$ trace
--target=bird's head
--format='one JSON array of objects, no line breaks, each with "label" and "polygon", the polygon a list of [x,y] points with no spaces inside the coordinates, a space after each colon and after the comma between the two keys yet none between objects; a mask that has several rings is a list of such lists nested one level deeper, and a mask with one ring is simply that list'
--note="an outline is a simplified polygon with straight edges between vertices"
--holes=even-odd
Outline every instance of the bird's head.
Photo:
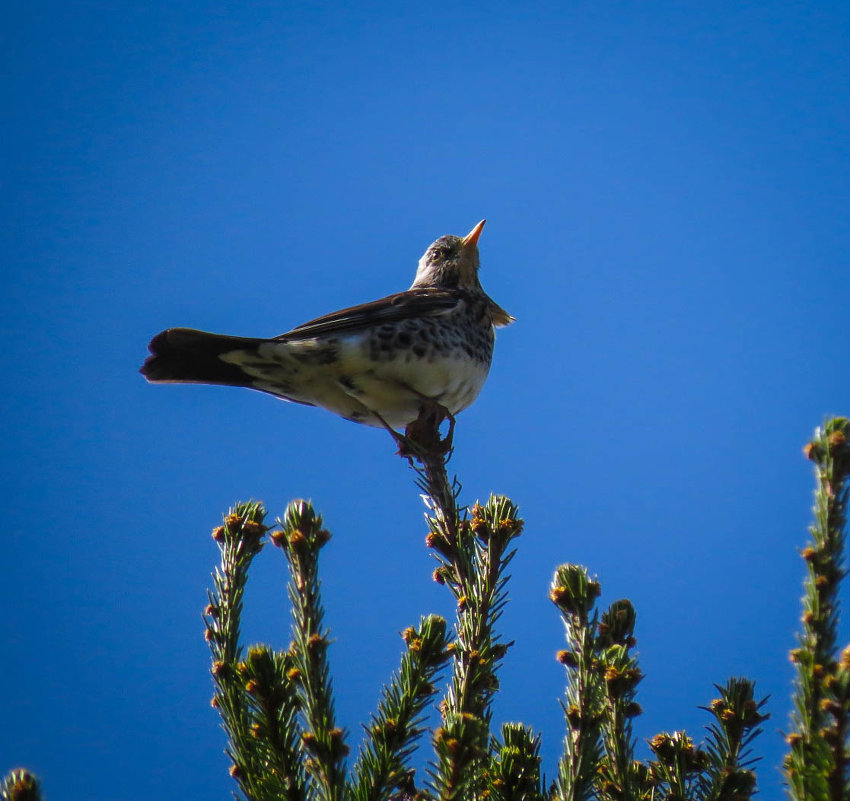
[{"label": "bird's head", "polygon": [[432,287],[446,289],[463,288],[480,288],[480,283],[478,278],[479,258],[477,243],[486,221],[482,220],[464,237],[450,235],[442,236],[429,246],[419,261],[417,272],[412,287]]}]

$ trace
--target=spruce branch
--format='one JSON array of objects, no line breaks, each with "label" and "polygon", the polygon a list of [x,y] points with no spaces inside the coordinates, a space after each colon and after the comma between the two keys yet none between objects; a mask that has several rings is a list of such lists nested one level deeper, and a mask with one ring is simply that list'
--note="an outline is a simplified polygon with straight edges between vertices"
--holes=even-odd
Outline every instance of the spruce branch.
[{"label": "spruce branch", "polygon": [[288,562],[290,577],[288,592],[292,608],[292,626],[293,642],[290,648],[292,667],[287,675],[297,686],[297,697],[302,719],[301,746],[307,756],[304,765],[318,797],[324,801],[336,801],[343,797],[345,782],[345,758],[348,753],[344,731],[336,726],[332,686],[327,656],[329,641],[328,632],[324,627],[318,573],[318,554],[330,538],[330,533],[322,527],[322,519],[307,500],[295,500],[289,504],[282,519],[277,520],[281,528],[272,535],[273,542],[283,550]]},{"label": "spruce branch", "polygon": [[518,723],[507,723],[501,727],[501,741],[493,737],[491,744],[491,758],[486,774],[486,797],[491,801],[544,801],[545,795],[540,776],[540,736],[534,733],[530,728]]},{"label": "spruce branch", "polygon": [[399,669],[385,687],[378,709],[366,731],[367,738],[354,769],[348,797],[354,801],[385,801],[396,792],[414,795],[413,773],[408,764],[417,740],[423,732],[422,724],[426,708],[435,691],[434,681],[450,656],[446,649],[446,621],[438,616],[429,616],[422,619],[418,628],[407,628],[402,635],[407,647]]},{"label": "spruce branch", "polygon": [[0,800],[5,801],[41,801],[42,797],[39,782],[33,774],[24,769],[14,769],[4,776],[0,782]]},{"label": "spruce branch", "polygon": [[701,708],[711,713],[715,719],[707,728],[709,734],[705,747],[708,760],[707,770],[698,780],[697,801],[748,801],[756,792],[756,775],[752,768],[757,760],[752,754],[751,746],[756,737],[761,734],[763,723],[770,715],[760,713],[769,698],[755,701],[755,683],[749,679],[731,677],[724,686],[714,685],[720,695],[709,706]]},{"label": "spruce branch", "polygon": [[[461,714],[472,714],[490,722],[492,697],[498,688],[496,672],[510,644],[503,644],[494,629],[506,602],[506,584],[508,580],[505,571],[516,551],[507,551],[511,541],[520,534],[523,526],[516,507],[510,500],[501,496],[491,496],[485,506],[475,505],[472,510],[472,518],[463,520],[459,529],[458,548],[466,557],[449,563],[439,556],[444,582],[456,598],[458,614],[456,637],[452,650],[455,659],[452,686],[446,698],[449,710]],[[471,564],[472,575],[466,576],[457,564]]]},{"label": "spruce branch", "polygon": [[[318,569],[319,552],[331,536],[308,501],[292,501],[271,538],[288,559],[293,639],[286,652],[261,645],[244,650],[240,640],[240,620],[248,570],[265,543],[265,511],[259,502],[236,504],[212,533],[221,555],[204,614],[215,688],[213,705],[221,715],[239,796],[252,801],[529,801],[747,801],[757,792],[752,745],[768,715],[762,712],[768,699],[756,700],[754,681],[730,678],[706,709],[713,717],[704,747],[697,747],[685,732],[659,733],[648,743],[654,758],[644,763],[634,760],[633,718],[641,713],[635,693],[642,676],[634,651],[635,610],[627,599],[614,602],[601,616],[595,609],[601,586],[583,566],[563,565],[556,570],[549,593],[565,624],[567,647],[556,655],[568,672],[564,711],[567,731],[557,777],[547,793],[540,778],[540,736],[517,722],[503,725],[497,737],[490,732],[493,699],[499,687],[497,671],[511,643],[502,642],[495,628],[506,602],[507,569],[523,526],[516,506],[506,497],[492,496],[484,506],[458,507],[460,484],[447,476],[452,438],[439,439],[440,407],[428,409],[396,440],[416,471],[427,504],[428,544],[438,562],[433,578],[450,590],[458,607],[453,641],[447,645],[446,621],[433,615],[402,632],[407,648],[373,715],[351,777],[347,779],[345,732],[336,726]],[[845,577],[844,554],[850,470],[850,420],[834,417],[818,430],[804,452],[815,463],[816,484],[812,540],[801,553],[807,567],[801,635],[791,656],[797,670],[786,776],[794,801],[846,801],[850,796],[847,773],[850,762],[850,645],[837,653],[840,581]],[[410,761],[440,669],[452,661],[451,683],[441,704],[442,724],[432,735],[436,761],[429,767],[430,789],[416,789]],[[0,780],[0,801],[39,801],[41,794],[36,777],[19,768]]]},{"label": "spruce branch", "polygon": [[836,649],[840,583],[846,573],[844,565],[845,530],[848,496],[847,478],[850,473],[850,422],[845,418],[833,418],[817,429],[811,442],[803,450],[815,466],[816,485],[813,524],[810,529],[811,543],[801,552],[807,567],[803,601],[802,631],[798,638],[798,647],[790,653],[797,670],[791,731],[787,738],[789,749],[784,765],[792,797],[797,801],[836,801],[847,797],[847,712],[844,688],[846,669],[839,661]]},{"label": "spruce branch", "polygon": [[[479,758],[487,752],[492,698],[498,687],[497,670],[509,646],[501,641],[493,628],[505,605],[506,568],[514,553],[508,550],[511,541],[521,532],[522,522],[518,517],[516,507],[506,498],[493,496],[485,506],[474,505],[471,520],[465,514],[459,522],[455,542],[449,542],[449,534],[436,514],[429,516],[429,539],[439,563],[436,573],[439,581],[447,586],[455,597],[457,608],[456,638],[450,647],[453,657],[452,681],[442,704],[444,722],[441,740],[436,738],[438,761],[436,786],[440,796],[448,798],[469,791],[475,798],[482,788],[484,763]],[[459,747],[442,747],[458,739]],[[464,777],[464,787],[460,790],[459,777]],[[468,762],[470,768],[461,770],[463,762]]]},{"label": "spruce branch", "polygon": [[558,764],[558,776],[552,789],[552,796],[560,801],[588,801],[595,797],[596,771],[602,760],[601,723],[604,694],[598,660],[596,640],[597,616],[593,611],[596,599],[601,592],[599,583],[590,577],[586,568],[578,565],[561,565],[555,572],[548,595],[560,612],[565,626],[567,649],[560,651],[556,657],[568,670],[566,697],[563,705],[567,730],[564,740],[564,750]]},{"label": "spruce branch", "polygon": [[247,656],[238,668],[246,690],[251,721],[251,734],[257,742],[257,748],[263,752],[263,762],[269,785],[276,798],[300,801],[308,798],[303,753],[300,744],[301,730],[298,718],[299,706],[296,685],[292,680],[296,673],[292,654],[288,652],[276,652],[264,645],[249,647]]},{"label": "spruce branch", "polygon": [[704,772],[708,769],[709,759],[707,752],[695,746],[691,738],[683,731],[675,731],[671,733],[659,733],[649,741],[649,746],[656,758],[650,765],[650,784],[657,789],[658,797],[678,801],[692,798],[703,779]]},{"label": "spruce branch", "polygon": [[440,440],[439,427],[443,417],[424,407],[419,419],[410,425],[402,441],[400,453],[408,458],[418,475],[417,483],[425,497],[429,533],[426,540],[439,564],[433,575],[436,580],[449,588],[456,602],[455,640],[449,647],[453,657],[452,681],[441,705],[443,724],[433,736],[437,762],[431,772],[433,788],[439,798],[477,798],[484,789],[486,762],[490,741],[489,729],[492,699],[499,686],[496,672],[510,644],[501,642],[494,627],[506,603],[506,569],[514,554],[509,545],[522,531],[523,521],[519,518],[516,506],[506,497],[492,496],[485,506],[475,504],[470,518],[467,508],[458,508],[459,482],[448,478],[446,467],[451,456],[452,424],[445,440]]},{"label": "spruce branch", "polygon": [[206,636],[212,655],[212,673],[216,690],[211,704],[219,711],[229,741],[227,752],[232,761],[231,774],[245,797],[254,801],[267,801],[277,797],[277,779],[267,772],[267,752],[252,732],[253,721],[245,683],[240,673],[241,648],[240,641],[240,623],[244,590],[250,565],[263,546],[262,538],[268,528],[264,525],[265,511],[259,502],[237,503],[224,518],[224,524],[213,530],[213,537],[220,550],[221,563],[213,575],[213,589],[208,592],[209,603],[205,611]]},{"label": "spruce branch", "polygon": [[485,783],[484,769],[489,736],[487,723],[481,718],[469,713],[459,713],[445,708],[443,704],[443,725],[434,732],[433,740],[436,762],[429,771],[433,792],[440,801],[452,801],[463,799],[473,800],[481,797]]},{"label": "spruce branch", "polygon": [[632,650],[636,644],[634,633],[636,614],[631,602],[625,599],[614,602],[603,614],[597,628],[597,647],[599,668],[602,673],[603,707],[601,731],[605,754],[600,766],[600,798],[613,800],[641,798],[641,773],[636,768],[634,757],[635,740],[632,733],[632,719],[641,713],[641,707],[635,700],[637,684],[644,678]]}]

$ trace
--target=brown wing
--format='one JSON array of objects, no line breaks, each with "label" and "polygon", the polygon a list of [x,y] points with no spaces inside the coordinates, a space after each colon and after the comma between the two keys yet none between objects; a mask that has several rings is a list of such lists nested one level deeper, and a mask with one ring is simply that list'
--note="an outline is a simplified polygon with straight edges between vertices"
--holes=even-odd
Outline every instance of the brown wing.
[{"label": "brown wing", "polygon": [[307,339],[328,334],[343,335],[359,332],[367,328],[385,323],[392,323],[411,318],[437,316],[452,310],[463,300],[457,292],[430,288],[417,288],[385,297],[378,300],[344,309],[328,314],[305,323],[275,338],[289,341]]}]

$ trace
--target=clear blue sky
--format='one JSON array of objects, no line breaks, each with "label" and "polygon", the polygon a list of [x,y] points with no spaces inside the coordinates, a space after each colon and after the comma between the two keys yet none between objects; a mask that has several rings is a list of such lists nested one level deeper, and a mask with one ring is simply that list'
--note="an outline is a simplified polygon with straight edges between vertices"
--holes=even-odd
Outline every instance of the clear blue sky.
[{"label": "clear blue sky", "polygon": [[[561,626],[545,590],[559,562],[582,562],[601,578],[606,601],[629,596],[636,605],[642,667],[640,737],[683,726],[698,736],[713,683],[746,673],[772,698],[760,777],[764,799],[780,797],[781,730],[788,720],[791,671],[786,652],[794,645],[812,478],[799,449],[826,414],[850,413],[847,310],[850,293],[850,15],[846,4],[658,2],[347,4],[45,3],[7,5],[0,42],[2,109],[2,464],[4,493],[0,772],[22,763],[37,772],[55,801],[226,798],[231,790],[211,689],[200,614],[217,552],[207,533],[231,501],[257,497],[278,515],[291,497],[312,497],[335,535],[322,563],[340,719],[356,739],[402,649],[397,633],[428,611],[452,612],[446,592],[432,583],[420,499],[386,434],[245,390],[148,386],[137,373],[151,335],[172,324],[247,335],[273,335],[320,314],[408,287],[423,249],[441,233],[464,234],[483,216],[482,281],[518,322],[499,333],[493,369],[481,399],[459,418],[454,462],[469,502],[494,490],[511,495],[527,518],[502,629],[516,644],[507,658],[495,720],[522,720],[543,731],[546,772],[553,775],[562,732]],[[260,558],[247,597],[247,639],[288,643],[282,559],[271,550]]]}]

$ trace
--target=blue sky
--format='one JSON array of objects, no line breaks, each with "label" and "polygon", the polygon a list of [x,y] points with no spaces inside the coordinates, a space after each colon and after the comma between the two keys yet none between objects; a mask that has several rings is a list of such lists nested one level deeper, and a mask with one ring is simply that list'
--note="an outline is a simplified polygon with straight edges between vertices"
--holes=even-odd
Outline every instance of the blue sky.
[{"label": "blue sky", "polygon": [[[713,683],[741,673],[755,678],[773,716],[759,744],[763,798],[780,798],[779,763],[791,689],[787,653],[794,643],[813,479],[799,448],[825,415],[849,412],[847,305],[850,288],[850,17],[845,4],[608,2],[451,4],[46,3],[9,6],[0,38],[3,68],[0,250],[4,264],[2,466],[7,512],[0,550],[3,565],[0,772],[22,763],[41,775],[49,799],[224,798],[231,790],[211,689],[200,614],[217,552],[207,533],[232,501],[256,497],[276,516],[292,497],[312,497],[335,535],[322,562],[339,715],[354,743],[402,649],[398,632],[427,612],[452,613],[447,593],[431,581],[421,500],[386,434],[240,389],[148,386],[137,373],[151,335],[172,324],[256,336],[277,334],[322,313],[407,288],[424,247],[442,233],[464,234],[484,216],[481,282],[518,321],[499,333],[493,369],[481,398],[459,418],[454,462],[468,502],[494,491],[511,495],[526,518],[502,629],[516,643],[506,661],[495,720],[523,720],[543,732],[546,773],[553,775],[562,733],[561,626],[545,592],[556,564],[580,561],[601,578],[605,602],[628,596],[637,606],[641,665],[639,737],[681,727],[699,735]],[[272,550],[260,557],[247,596],[246,639],[288,643],[282,559]]]}]

